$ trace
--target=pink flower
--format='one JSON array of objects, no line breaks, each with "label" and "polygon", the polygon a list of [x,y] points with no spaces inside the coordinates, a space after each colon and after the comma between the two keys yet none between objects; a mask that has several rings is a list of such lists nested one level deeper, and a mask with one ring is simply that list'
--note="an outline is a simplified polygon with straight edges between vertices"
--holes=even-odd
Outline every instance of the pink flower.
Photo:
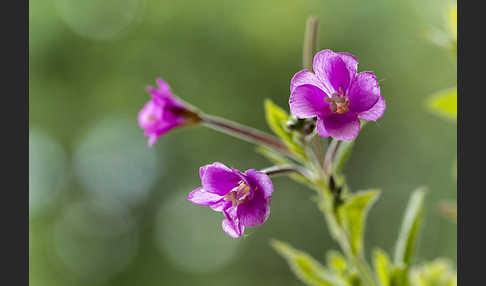
[{"label": "pink flower", "polygon": [[238,170],[229,168],[221,163],[216,162],[200,168],[200,177],[202,182],[202,186],[189,193],[188,200],[202,206],[208,206],[214,210],[223,213],[225,217],[222,223],[223,230],[232,237],[240,237],[244,232],[245,227],[251,227],[263,224],[269,216],[270,212],[270,201],[273,190],[273,185],[270,179],[265,173],[250,169],[243,173]]},{"label": "pink flower", "polygon": [[341,52],[336,53],[330,50],[323,50],[316,54],[313,61],[313,72],[306,70],[298,71],[291,80],[289,104],[291,112],[298,118],[308,118],[317,117],[316,128],[319,135],[323,137],[331,137],[341,140],[352,140],[358,135],[360,128],[360,119],[375,121],[382,116],[386,107],[385,100],[381,95],[378,82],[373,72],[363,72],[357,73],[358,60],[350,54]]},{"label": "pink flower", "polygon": [[148,146],[153,145],[159,137],[173,128],[189,124],[199,120],[197,113],[191,110],[182,103],[177,97],[173,95],[168,84],[159,77],[156,81],[159,88],[148,87],[147,91],[152,95],[152,99],[148,102],[146,104],[138,114],[138,121],[141,128],[144,129],[144,135],[149,137]]}]

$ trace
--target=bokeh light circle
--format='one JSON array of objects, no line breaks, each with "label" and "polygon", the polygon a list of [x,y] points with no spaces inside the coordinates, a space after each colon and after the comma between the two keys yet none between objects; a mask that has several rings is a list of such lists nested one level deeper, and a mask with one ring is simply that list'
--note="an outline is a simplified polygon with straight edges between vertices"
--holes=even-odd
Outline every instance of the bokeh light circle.
[{"label": "bokeh light circle", "polygon": [[134,119],[111,117],[98,122],[81,140],[74,157],[74,164],[76,175],[89,193],[98,200],[107,203],[114,201],[129,207],[135,206],[146,199],[151,188],[156,179],[157,174],[161,174],[157,162],[157,154],[154,148],[147,147],[147,141]]},{"label": "bokeh light circle", "polygon": [[180,192],[174,194],[166,200],[160,208],[157,215],[156,222],[156,240],[158,248],[175,266],[186,272],[201,273],[215,271],[228,264],[236,254],[242,240],[232,239],[222,230],[221,223],[224,218],[220,213],[216,213],[209,208],[194,205],[187,200],[187,193]]},{"label": "bokeh light circle", "polygon": [[105,0],[101,1],[97,0],[56,0],[56,7],[61,17],[70,28],[76,33],[81,36],[96,40],[109,40],[117,36],[131,24],[136,18],[144,4],[144,0]]},{"label": "bokeh light circle", "polygon": [[44,209],[48,208],[59,195],[65,184],[68,173],[66,169],[67,168],[66,155],[61,145],[54,141],[51,137],[39,130],[29,130],[29,208],[31,214],[36,214]]},{"label": "bokeh light circle", "polygon": [[77,202],[67,209],[60,221],[55,225],[54,238],[56,254],[60,257],[66,267],[80,280],[93,283],[103,282],[121,272],[133,259],[137,252],[139,244],[139,237],[135,219],[122,207],[106,206],[89,201]]}]

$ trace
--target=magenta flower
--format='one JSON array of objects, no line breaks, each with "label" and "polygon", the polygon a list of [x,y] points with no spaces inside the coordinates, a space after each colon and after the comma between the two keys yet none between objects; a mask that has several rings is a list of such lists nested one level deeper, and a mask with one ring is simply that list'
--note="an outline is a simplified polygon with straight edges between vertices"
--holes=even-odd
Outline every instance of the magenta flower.
[{"label": "magenta flower", "polygon": [[316,54],[313,61],[313,72],[306,70],[298,71],[292,79],[290,88],[291,94],[289,102],[291,112],[298,118],[312,118],[317,116],[316,128],[319,135],[323,137],[331,137],[341,140],[352,140],[358,135],[360,128],[360,119],[374,121],[381,117],[386,107],[385,100],[380,94],[380,88],[375,75],[371,72],[363,72],[357,73],[358,60],[353,56],[347,53],[341,52],[336,53],[330,50],[323,50]]},{"label": "magenta flower", "polygon": [[245,227],[251,227],[263,224],[269,216],[270,212],[269,204],[273,190],[273,186],[271,180],[265,173],[250,169],[243,173],[238,170],[229,168],[221,163],[216,162],[200,168],[200,175],[202,186],[189,193],[188,200],[195,204],[211,207],[213,210],[223,212],[225,218],[222,223],[223,230],[232,237],[240,237],[244,232]]},{"label": "magenta flower", "polygon": [[148,87],[147,91],[152,95],[152,99],[142,108],[138,115],[138,121],[141,128],[144,129],[144,135],[149,137],[148,146],[153,145],[159,137],[173,128],[193,123],[199,119],[197,113],[191,110],[181,102],[181,100],[174,96],[171,91],[170,86],[159,77],[156,81],[159,88]]}]

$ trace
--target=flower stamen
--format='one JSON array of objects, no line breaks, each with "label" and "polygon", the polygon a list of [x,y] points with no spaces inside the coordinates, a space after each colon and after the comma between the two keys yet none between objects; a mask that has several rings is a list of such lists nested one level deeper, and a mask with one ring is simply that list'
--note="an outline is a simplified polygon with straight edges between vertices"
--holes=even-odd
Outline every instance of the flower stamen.
[{"label": "flower stamen", "polygon": [[339,91],[339,93],[334,93],[329,97],[325,98],[326,102],[330,103],[330,109],[332,113],[336,113],[341,114],[347,113],[349,110],[349,99],[342,93],[342,89],[340,86]]},{"label": "flower stamen", "polygon": [[241,181],[240,181],[238,186],[234,188],[223,197],[227,201],[231,201],[234,207],[246,201],[250,192],[250,188],[245,182]]}]

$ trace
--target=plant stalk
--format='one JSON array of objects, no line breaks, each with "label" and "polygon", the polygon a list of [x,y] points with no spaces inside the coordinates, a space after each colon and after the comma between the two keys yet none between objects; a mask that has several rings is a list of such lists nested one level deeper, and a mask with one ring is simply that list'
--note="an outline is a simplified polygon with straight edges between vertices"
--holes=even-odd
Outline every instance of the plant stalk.
[{"label": "plant stalk", "polygon": [[285,175],[294,173],[299,174],[305,177],[309,180],[311,180],[311,175],[308,170],[300,166],[294,165],[289,165],[285,166],[274,166],[263,169],[260,171],[265,173],[269,176]]},{"label": "plant stalk", "polygon": [[306,25],[306,29],[304,37],[303,54],[303,68],[312,71],[313,61],[313,57],[316,50],[317,42],[317,37],[318,27],[319,23],[316,17],[312,16],[308,18]]},{"label": "plant stalk", "polygon": [[294,155],[281,140],[273,136],[259,130],[222,118],[210,115],[204,114],[199,114],[202,121],[206,126],[218,131],[231,135],[251,143],[260,144],[291,157],[294,157]]}]

